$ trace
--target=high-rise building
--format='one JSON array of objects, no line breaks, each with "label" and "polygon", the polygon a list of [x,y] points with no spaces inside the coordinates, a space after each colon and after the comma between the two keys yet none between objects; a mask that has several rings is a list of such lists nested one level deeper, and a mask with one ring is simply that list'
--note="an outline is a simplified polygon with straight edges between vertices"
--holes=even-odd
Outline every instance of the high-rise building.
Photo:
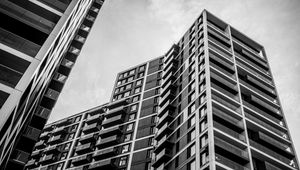
[{"label": "high-rise building", "polygon": [[0,169],[22,169],[25,165],[39,136],[58,97],[84,43],[99,11],[104,1],[102,0],[2,0],[0,2],[0,101]]},{"label": "high-rise building", "polygon": [[50,169],[54,167],[61,167],[74,170],[85,169],[155,170],[288,170],[299,170],[298,163],[292,141],[287,126],[263,46],[259,44],[205,10],[192,25],[177,44],[173,45],[169,51],[163,56],[124,71],[118,74],[114,87],[110,102],[106,104],[47,125],[43,132],[27,165],[27,169]]}]

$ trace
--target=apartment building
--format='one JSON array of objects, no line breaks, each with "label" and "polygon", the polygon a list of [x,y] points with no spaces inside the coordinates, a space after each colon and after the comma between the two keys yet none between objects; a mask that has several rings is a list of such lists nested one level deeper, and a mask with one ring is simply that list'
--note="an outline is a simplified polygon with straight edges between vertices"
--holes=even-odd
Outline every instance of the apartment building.
[{"label": "apartment building", "polygon": [[69,75],[79,53],[86,39],[103,3],[103,0],[30,0],[1,0],[0,5],[0,81],[0,169],[23,169],[43,128],[56,101]]},{"label": "apartment building", "polygon": [[[276,89],[264,47],[209,12],[205,9],[183,36],[178,43],[173,45],[165,55],[126,70],[118,74],[109,103],[47,125],[39,139],[29,161],[26,165],[27,169],[70,169],[74,170],[99,169],[144,170],[258,170],[299,170],[298,160],[295,151]],[[68,125],[60,123],[68,121]]]}]

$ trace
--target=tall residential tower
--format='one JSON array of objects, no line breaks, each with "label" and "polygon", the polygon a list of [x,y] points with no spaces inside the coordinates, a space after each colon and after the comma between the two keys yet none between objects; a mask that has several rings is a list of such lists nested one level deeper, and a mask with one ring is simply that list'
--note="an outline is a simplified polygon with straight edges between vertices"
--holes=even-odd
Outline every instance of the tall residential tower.
[{"label": "tall residential tower", "polygon": [[299,170],[298,163],[273,79],[263,46],[259,44],[205,10],[192,25],[178,43],[173,45],[165,55],[119,73],[116,80],[110,102],[106,104],[47,125],[43,132],[27,165],[27,169],[45,169],[53,167],[61,167],[74,170],[100,169],[139,170],[286,170]]},{"label": "tall residential tower", "polygon": [[56,101],[83,45],[99,11],[103,3],[103,0],[1,0],[0,5],[0,104],[0,169],[22,169],[25,165]]}]

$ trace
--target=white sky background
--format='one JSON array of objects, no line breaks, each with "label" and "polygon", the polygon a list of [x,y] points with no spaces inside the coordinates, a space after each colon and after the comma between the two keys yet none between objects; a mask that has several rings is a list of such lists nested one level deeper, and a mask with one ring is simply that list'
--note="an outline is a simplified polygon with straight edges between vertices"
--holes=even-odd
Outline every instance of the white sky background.
[{"label": "white sky background", "polygon": [[267,54],[280,98],[297,152],[300,156],[300,61],[300,35],[300,0],[106,0],[100,12],[96,22],[81,53],[58,101],[50,117],[49,122],[55,121],[109,101],[110,96],[117,73],[130,67],[162,55],[171,47],[172,43],[176,43],[199,15],[203,9],[206,9],[215,15],[258,42],[264,46]]}]

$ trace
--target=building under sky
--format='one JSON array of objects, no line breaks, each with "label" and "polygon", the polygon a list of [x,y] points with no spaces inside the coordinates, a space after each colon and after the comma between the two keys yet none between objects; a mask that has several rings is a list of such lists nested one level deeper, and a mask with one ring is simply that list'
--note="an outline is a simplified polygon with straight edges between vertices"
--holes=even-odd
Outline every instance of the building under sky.
[{"label": "building under sky", "polygon": [[117,76],[109,103],[99,106],[47,125],[39,139],[27,165],[29,169],[59,168],[74,169],[104,169],[139,170],[143,169],[172,170],[176,169],[191,170],[201,169],[206,170],[295,170],[299,169],[297,158],[277,92],[264,47],[207,11],[203,11],[178,42],[171,47],[164,55],[121,72]]},{"label": "building under sky", "polygon": [[0,116],[0,169],[23,169],[34,146],[64,85],[87,37],[103,2],[102,0],[56,0],[52,1],[46,0],[33,1],[23,0],[4,0],[0,2],[0,18],[1,22],[0,29]]}]

